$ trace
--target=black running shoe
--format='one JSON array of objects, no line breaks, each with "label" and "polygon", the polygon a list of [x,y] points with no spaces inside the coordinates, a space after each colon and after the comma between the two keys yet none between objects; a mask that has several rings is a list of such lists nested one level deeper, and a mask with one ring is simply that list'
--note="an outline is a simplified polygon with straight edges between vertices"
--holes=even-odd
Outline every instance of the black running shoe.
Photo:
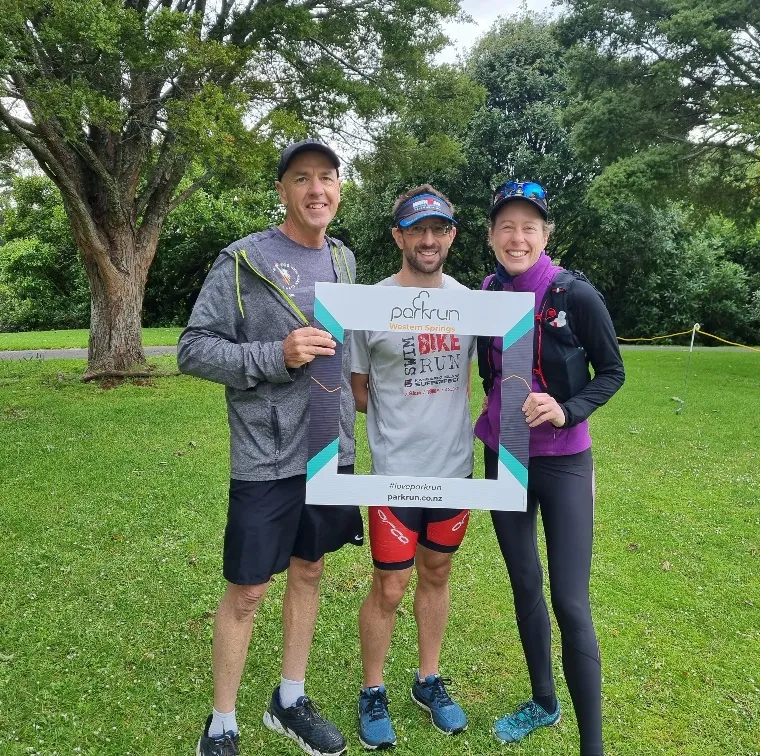
[{"label": "black running shoe", "polygon": [[239,750],[238,746],[239,736],[237,733],[227,732],[220,736],[213,737],[209,735],[209,727],[213,716],[209,716],[206,722],[203,733],[198,742],[196,752],[196,756],[239,756]]},{"label": "black running shoe", "polygon": [[264,713],[263,722],[269,729],[282,734],[296,742],[304,752],[312,756],[337,756],[347,751],[347,745],[344,737],[336,727],[319,714],[313,702],[306,696],[300,697],[295,705],[286,709],[280,705],[279,686],[274,689],[268,710]]}]

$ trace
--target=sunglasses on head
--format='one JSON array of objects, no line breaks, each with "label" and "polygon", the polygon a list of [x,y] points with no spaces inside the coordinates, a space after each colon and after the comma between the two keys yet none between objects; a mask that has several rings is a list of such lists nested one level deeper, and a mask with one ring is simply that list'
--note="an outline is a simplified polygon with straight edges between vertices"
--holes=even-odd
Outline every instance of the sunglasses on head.
[{"label": "sunglasses on head", "polygon": [[546,201],[547,197],[546,191],[540,184],[533,182],[525,182],[509,181],[504,183],[495,190],[492,204],[495,204],[505,198],[513,196],[540,199]]}]

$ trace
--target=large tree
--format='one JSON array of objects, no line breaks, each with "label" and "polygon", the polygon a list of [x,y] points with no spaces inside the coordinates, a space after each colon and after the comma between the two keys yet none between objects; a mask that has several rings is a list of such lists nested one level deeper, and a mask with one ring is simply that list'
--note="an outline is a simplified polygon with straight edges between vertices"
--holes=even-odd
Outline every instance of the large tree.
[{"label": "large tree", "polygon": [[[573,231],[579,219],[587,210],[585,197],[595,173],[594,166],[581,160],[572,146],[564,119],[568,103],[565,50],[555,36],[555,25],[547,16],[531,16],[524,13],[513,18],[499,20],[473,50],[467,62],[467,70],[488,92],[484,107],[480,109],[470,126],[467,142],[468,163],[483,180],[479,196],[471,199],[485,210],[493,188],[506,179],[533,180],[545,186],[549,195],[552,215],[558,227],[550,242],[550,252],[569,265],[582,242]],[[487,255],[488,265],[493,265],[490,250]]]},{"label": "large tree", "polygon": [[[425,75],[430,54],[443,46],[439,20],[458,12],[458,0],[173,0],[17,0],[4,6],[0,19],[0,126],[32,152],[40,167],[58,186],[89,280],[92,299],[88,373],[121,371],[143,362],[140,315],[147,276],[166,215],[212,177],[230,180],[274,164],[273,138],[344,129],[348,118],[361,122],[394,110],[408,83]],[[361,136],[361,125],[347,130]]]},{"label": "large tree", "polygon": [[565,0],[571,11],[558,25],[563,43],[576,46],[569,58],[576,104],[569,114],[575,146],[584,158],[597,161],[604,170],[597,183],[600,194],[611,197],[625,194],[656,201],[672,197],[689,198],[738,216],[760,212],[760,194],[757,190],[760,165],[760,3],[753,0],[619,0]]}]

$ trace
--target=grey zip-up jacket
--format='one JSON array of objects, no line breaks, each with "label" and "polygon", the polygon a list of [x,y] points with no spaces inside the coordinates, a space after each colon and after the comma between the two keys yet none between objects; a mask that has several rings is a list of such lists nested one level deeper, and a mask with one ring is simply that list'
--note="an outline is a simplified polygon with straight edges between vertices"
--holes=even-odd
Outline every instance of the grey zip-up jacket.
[{"label": "grey zip-up jacket", "polygon": [[[284,363],[283,342],[290,332],[310,325],[288,294],[276,285],[274,271],[256,246],[256,233],[235,242],[221,252],[209,272],[178,345],[178,364],[181,372],[225,385],[230,435],[231,478],[249,481],[275,480],[306,473],[310,385],[310,365],[288,370]],[[354,463],[354,433],[355,407],[350,385],[350,338],[347,330],[343,348],[343,377],[340,407],[339,466]],[[355,281],[355,260],[351,251],[338,242],[329,241],[337,282],[347,283]]]}]

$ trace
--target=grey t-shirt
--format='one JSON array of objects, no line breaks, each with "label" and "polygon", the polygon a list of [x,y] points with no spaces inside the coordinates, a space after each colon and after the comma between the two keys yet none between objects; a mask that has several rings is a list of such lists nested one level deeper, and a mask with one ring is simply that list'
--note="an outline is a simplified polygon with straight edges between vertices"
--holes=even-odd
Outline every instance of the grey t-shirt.
[{"label": "grey t-shirt", "polygon": [[[372,460],[372,473],[378,475],[394,475],[446,477],[465,477],[473,473],[473,434],[468,395],[469,368],[476,352],[476,336],[394,331],[353,331],[352,372],[369,375],[369,398],[367,412],[367,431]],[[441,288],[467,288],[445,274]],[[400,286],[391,276],[376,285]]]},{"label": "grey t-shirt", "polygon": [[336,282],[336,277],[327,240],[321,249],[310,249],[294,242],[277,228],[273,227],[262,233],[258,240],[260,250],[275,272],[275,283],[291,296],[300,310],[309,321],[310,325],[314,326],[314,309],[315,283],[319,281],[324,282]]}]

